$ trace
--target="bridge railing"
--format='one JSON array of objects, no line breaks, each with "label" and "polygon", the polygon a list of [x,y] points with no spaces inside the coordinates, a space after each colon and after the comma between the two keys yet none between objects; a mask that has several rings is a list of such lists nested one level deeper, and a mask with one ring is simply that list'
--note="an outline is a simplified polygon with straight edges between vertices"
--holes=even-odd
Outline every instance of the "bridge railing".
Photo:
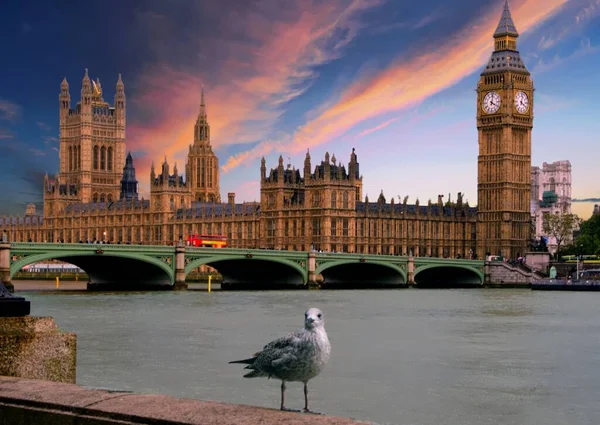
[{"label": "bridge railing", "polygon": [[151,250],[174,251],[175,247],[164,245],[148,245],[126,244],[99,244],[77,243],[56,243],[22,242],[11,242],[11,249],[32,249],[55,250],[71,250],[92,249],[115,250],[113,251]]}]

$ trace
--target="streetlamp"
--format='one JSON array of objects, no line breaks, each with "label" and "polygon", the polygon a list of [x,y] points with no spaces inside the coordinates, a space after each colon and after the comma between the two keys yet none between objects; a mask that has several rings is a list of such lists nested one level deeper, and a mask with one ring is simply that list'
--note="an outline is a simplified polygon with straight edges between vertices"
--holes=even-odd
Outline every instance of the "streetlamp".
[{"label": "streetlamp", "polygon": [[103,234],[103,243],[106,243],[106,231],[104,231]]},{"label": "streetlamp", "polygon": [[582,266],[583,264],[583,254],[582,256],[583,248],[583,244],[581,244],[578,246],[578,250],[579,254],[577,257],[577,273],[576,277],[578,281],[580,277],[580,262]]}]

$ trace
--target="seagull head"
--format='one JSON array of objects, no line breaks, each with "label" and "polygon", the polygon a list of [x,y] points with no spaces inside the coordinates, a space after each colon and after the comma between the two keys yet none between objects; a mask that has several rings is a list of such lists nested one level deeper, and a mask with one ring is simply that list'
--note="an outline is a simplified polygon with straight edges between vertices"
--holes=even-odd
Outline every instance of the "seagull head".
[{"label": "seagull head", "polygon": [[321,310],[317,308],[311,308],[306,311],[305,316],[305,328],[310,330],[311,329],[320,328],[324,327],[324,316]]}]

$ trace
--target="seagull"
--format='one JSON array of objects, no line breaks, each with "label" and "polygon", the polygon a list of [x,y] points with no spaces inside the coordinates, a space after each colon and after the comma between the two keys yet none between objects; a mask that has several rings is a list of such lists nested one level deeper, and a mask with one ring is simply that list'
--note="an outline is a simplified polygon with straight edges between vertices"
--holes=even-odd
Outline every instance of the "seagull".
[{"label": "seagull", "polygon": [[305,313],[305,319],[304,328],[273,341],[264,346],[262,350],[254,354],[251,358],[228,362],[246,364],[245,369],[251,369],[243,378],[272,377],[281,380],[281,403],[280,410],[285,411],[299,411],[286,408],[284,404],[285,396],[286,382],[304,382],[305,405],[303,411],[307,413],[316,413],[309,410],[308,405],[308,381],[318,375],[329,360],[331,352],[331,346],[324,325],[324,316],[321,310],[314,308],[310,308]]}]

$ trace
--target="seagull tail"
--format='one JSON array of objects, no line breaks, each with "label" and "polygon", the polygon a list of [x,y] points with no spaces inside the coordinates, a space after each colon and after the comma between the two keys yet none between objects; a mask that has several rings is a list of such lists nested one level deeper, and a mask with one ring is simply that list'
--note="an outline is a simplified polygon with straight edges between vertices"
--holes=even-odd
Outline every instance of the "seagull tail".
[{"label": "seagull tail", "polygon": [[243,359],[243,360],[230,361],[229,364],[253,364],[256,359],[256,357],[252,357],[254,358]]},{"label": "seagull tail", "polygon": [[258,370],[252,370],[252,371],[242,376],[245,378],[249,378],[260,377],[266,376],[264,373]]}]

